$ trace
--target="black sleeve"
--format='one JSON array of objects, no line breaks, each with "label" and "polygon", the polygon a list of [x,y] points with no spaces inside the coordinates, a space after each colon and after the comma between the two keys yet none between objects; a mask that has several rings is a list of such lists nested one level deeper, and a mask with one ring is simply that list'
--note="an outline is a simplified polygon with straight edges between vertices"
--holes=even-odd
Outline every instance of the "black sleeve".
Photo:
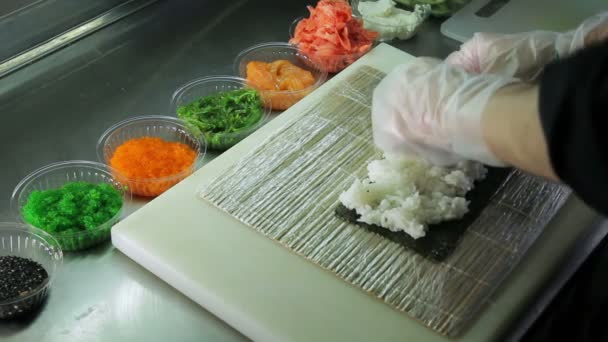
[{"label": "black sleeve", "polygon": [[608,41],[586,48],[571,56],[548,65],[541,76],[540,84],[539,107],[542,126],[548,145],[551,163],[556,173],[564,183],[568,184],[579,197],[590,206],[604,215],[608,215]]}]

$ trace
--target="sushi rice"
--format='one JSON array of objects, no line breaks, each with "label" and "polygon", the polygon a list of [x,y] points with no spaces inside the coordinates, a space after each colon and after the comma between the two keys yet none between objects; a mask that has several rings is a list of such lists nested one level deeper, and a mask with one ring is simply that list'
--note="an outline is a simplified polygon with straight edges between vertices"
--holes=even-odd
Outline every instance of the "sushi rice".
[{"label": "sushi rice", "polygon": [[395,232],[403,231],[415,239],[425,236],[429,224],[434,224],[448,220],[461,219],[468,211],[468,202],[465,198],[466,193],[474,187],[474,182],[484,178],[488,170],[481,164],[469,161],[463,161],[452,167],[440,167],[421,160],[406,159],[394,156],[386,156],[382,159],[372,161],[367,165],[368,176],[364,179],[354,181],[350,188],[341,194],[339,199],[344,206],[358,213],[360,222],[380,226]]}]

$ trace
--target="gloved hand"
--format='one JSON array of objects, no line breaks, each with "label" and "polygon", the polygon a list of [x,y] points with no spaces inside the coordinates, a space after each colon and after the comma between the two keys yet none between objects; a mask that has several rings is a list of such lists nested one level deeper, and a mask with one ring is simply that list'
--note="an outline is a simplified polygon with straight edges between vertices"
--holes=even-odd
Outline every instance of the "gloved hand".
[{"label": "gloved hand", "polygon": [[469,73],[462,69],[448,65],[437,59],[419,58],[412,62],[398,66],[383,79],[373,92],[372,113],[373,137],[377,146],[387,154],[422,157],[437,165],[450,165],[466,159],[475,160],[494,166],[504,166],[490,151],[484,142],[481,130],[481,115],[490,97],[499,89],[517,80],[513,78],[490,74],[484,75]]},{"label": "gloved hand", "polygon": [[594,28],[584,35],[584,46],[588,46],[597,43],[608,40],[608,19],[605,17],[608,17],[607,13],[603,19],[598,15],[597,20],[602,21],[597,24]]},{"label": "gloved hand", "polygon": [[567,56],[587,45],[603,40],[608,39],[608,12],[604,12],[587,19],[574,30],[564,33],[560,33],[545,31],[537,31],[513,34],[476,33],[473,38],[463,44],[459,50],[449,55],[445,61],[449,64],[459,66],[472,73],[494,73],[518,78],[528,81],[534,80],[538,77],[544,66],[556,58]]}]

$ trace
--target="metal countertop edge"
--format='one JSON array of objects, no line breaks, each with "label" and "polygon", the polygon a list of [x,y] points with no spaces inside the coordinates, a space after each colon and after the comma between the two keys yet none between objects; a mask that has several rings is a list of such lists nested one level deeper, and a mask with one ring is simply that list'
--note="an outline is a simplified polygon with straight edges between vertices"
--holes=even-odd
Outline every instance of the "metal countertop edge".
[{"label": "metal countertop edge", "polygon": [[531,302],[529,309],[525,310],[525,314],[513,324],[513,329],[504,336],[505,341],[512,342],[521,341],[527,332],[546,310],[554,299],[574,275],[593,252],[604,238],[608,235],[608,220],[602,217],[597,217],[590,226],[582,237],[577,240],[573,247],[571,252],[564,258],[565,262],[562,269],[549,279],[545,293],[541,294]]},{"label": "metal countertop edge", "polygon": [[46,56],[113,23],[130,15],[160,0],[131,0],[115,7],[80,25],[70,29],[28,50],[0,62],[0,78],[5,76]]}]

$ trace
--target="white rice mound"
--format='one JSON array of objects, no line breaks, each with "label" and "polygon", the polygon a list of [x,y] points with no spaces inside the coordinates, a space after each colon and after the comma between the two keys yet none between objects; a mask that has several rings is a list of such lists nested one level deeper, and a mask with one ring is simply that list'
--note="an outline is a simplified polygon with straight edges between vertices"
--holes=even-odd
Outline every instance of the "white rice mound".
[{"label": "white rice mound", "polygon": [[428,225],[448,220],[461,219],[468,211],[468,202],[464,197],[474,186],[474,182],[485,178],[487,171],[483,165],[477,162],[465,161],[451,167],[440,167],[421,160],[405,159],[393,156],[385,156],[384,159],[371,161],[367,166],[368,176],[362,180],[357,179],[339,198],[342,204],[349,209],[354,209],[360,216],[359,221],[380,226],[396,232],[403,231],[415,239],[425,236]]}]

